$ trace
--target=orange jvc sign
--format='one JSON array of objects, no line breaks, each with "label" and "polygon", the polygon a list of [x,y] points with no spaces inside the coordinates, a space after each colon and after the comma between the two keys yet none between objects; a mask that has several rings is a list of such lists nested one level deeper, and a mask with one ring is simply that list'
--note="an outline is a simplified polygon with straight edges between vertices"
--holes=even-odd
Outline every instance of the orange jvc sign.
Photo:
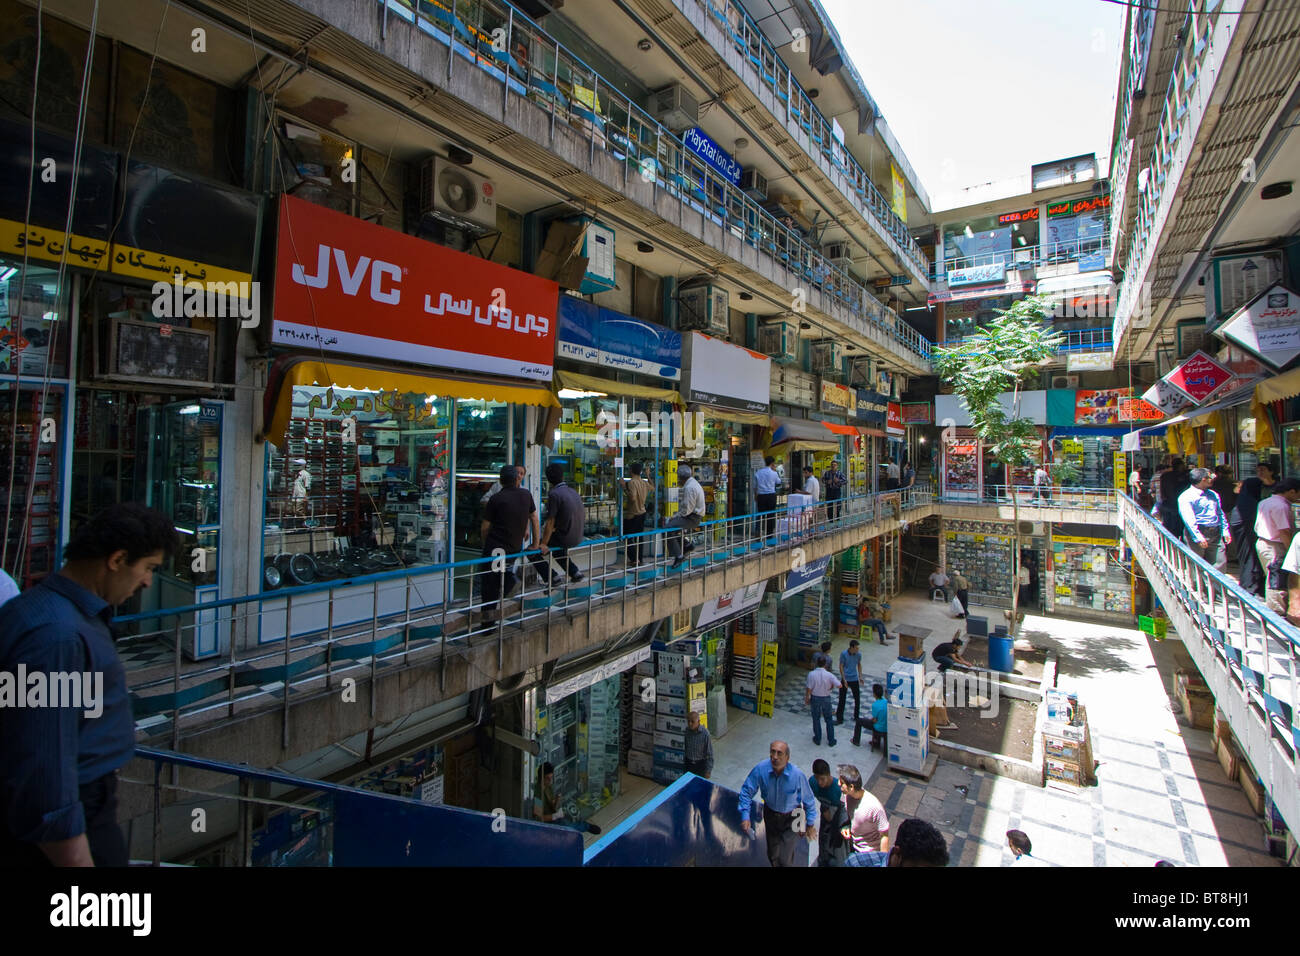
[{"label": "orange jvc sign", "polygon": [[553,376],[559,287],[556,283],[348,216],[286,195],[280,200],[272,342],[278,345],[546,381]]}]

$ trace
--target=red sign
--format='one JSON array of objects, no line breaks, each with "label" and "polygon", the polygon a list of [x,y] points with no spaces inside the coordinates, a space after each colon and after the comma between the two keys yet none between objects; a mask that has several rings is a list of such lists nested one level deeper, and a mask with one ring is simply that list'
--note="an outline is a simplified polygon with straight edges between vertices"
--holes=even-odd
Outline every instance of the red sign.
[{"label": "red sign", "polygon": [[1004,214],[998,217],[998,223],[1003,224],[1037,220],[1039,216],[1039,211],[1037,207],[1031,209]]},{"label": "red sign", "polygon": [[901,436],[905,434],[902,420],[900,403],[887,403],[886,434]]},{"label": "red sign", "polygon": [[360,220],[286,195],[280,202],[272,340],[274,344],[545,381],[551,380],[556,344],[559,288],[556,283]]},{"label": "red sign", "polygon": [[1099,209],[1109,208],[1111,204],[1111,196],[1107,194],[1097,197],[1072,201],[1066,201],[1049,205],[1047,212],[1049,217],[1055,217],[1069,215],[1077,215],[1081,213],[1095,211]]},{"label": "red sign", "polygon": [[1144,399],[1138,398],[1121,399],[1119,406],[1119,422],[1147,421],[1160,421],[1165,417],[1163,411]]},{"label": "red sign", "polygon": [[930,403],[902,403],[901,408],[901,423],[905,425],[912,424],[930,424],[932,420]]},{"label": "red sign", "polygon": [[1232,372],[1203,352],[1198,350],[1187,360],[1167,375],[1164,380],[1185,394],[1199,404],[1224,385],[1232,378]]}]

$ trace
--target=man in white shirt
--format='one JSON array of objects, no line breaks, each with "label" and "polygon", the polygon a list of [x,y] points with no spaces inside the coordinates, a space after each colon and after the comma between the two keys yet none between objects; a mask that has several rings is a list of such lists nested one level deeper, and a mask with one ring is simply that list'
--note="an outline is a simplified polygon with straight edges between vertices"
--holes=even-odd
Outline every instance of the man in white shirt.
[{"label": "man in white shirt", "polygon": [[20,593],[20,589],[14,580],[2,569],[0,569],[0,606]]},{"label": "man in white shirt", "polygon": [[666,523],[666,527],[683,529],[681,534],[670,534],[667,544],[669,555],[675,558],[671,566],[674,570],[686,561],[686,553],[694,549],[688,540],[683,548],[682,542],[688,530],[693,531],[699,527],[705,516],[706,505],[704,492],[689,466],[681,465],[678,470],[679,482],[679,513]]},{"label": "man in white shirt", "polygon": [[929,577],[932,597],[934,591],[939,591],[943,594],[945,602],[950,600],[948,588],[951,579],[937,566]]},{"label": "man in white shirt", "polygon": [[1266,595],[1266,606],[1280,615],[1285,615],[1287,610],[1286,584],[1280,566],[1290,547],[1295,531],[1292,505],[1300,499],[1300,480],[1282,477],[1273,487],[1273,494],[1258,505],[1254,530],[1257,537],[1256,550],[1265,573]]},{"label": "man in white shirt", "polygon": [[1032,500],[1042,499],[1051,502],[1051,496],[1050,477],[1044,465],[1039,464],[1035,470],[1033,479],[1034,489]]},{"label": "man in white shirt", "polygon": [[832,748],[836,746],[834,731],[835,726],[831,693],[841,687],[841,681],[828,670],[829,660],[823,656],[818,658],[816,668],[809,673],[806,682],[805,705],[811,704],[812,708],[814,745],[821,745],[821,717],[825,721],[828,745]]},{"label": "man in white shirt", "polygon": [[820,484],[814,473],[812,466],[806,464],[803,469],[804,476],[803,485],[803,493],[811,497],[815,505],[821,498]]},{"label": "man in white shirt", "polygon": [[1287,595],[1287,605],[1286,618],[1289,623],[1300,627],[1300,534],[1292,537],[1291,544],[1282,563],[1282,571],[1286,573]]}]

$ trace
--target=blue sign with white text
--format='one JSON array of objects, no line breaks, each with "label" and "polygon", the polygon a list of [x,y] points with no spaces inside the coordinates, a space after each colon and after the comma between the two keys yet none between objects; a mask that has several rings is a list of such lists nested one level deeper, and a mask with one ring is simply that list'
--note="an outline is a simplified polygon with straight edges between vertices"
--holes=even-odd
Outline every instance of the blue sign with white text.
[{"label": "blue sign with white text", "polygon": [[682,360],[682,342],[680,333],[571,296],[561,295],[558,313],[559,329],[557,355],[583,362],[673,380],[680,380]]},{"label": "blue sign with white text", "polygon": [[741,165],[701,130],[696,126],[682,135],[684,146],[702,159],[734,185],[739,185],[741,173]]},{"label": "blue sign with white text", "polygon": [[826,556],[794,569],[788,573],[782,595],[783,600],[794,594],[813,586],[823,578],[830,561],[830,556]]}]

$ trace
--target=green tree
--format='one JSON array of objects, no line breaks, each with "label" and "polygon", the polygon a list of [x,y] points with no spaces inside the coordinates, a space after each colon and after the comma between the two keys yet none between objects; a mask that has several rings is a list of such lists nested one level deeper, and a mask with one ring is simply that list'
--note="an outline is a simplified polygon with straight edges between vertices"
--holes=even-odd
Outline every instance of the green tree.
[{"label": "green tree", "polygon": [[[1034,421],[1019,416],[1024,386],[1039,373],[1041,366],[1056,355],[1065,337],[1053,331],[1050,322],[1051,300],[1045,297],[1031,296],[1014,303],[1010,309],[997,311],[997,318],[955,346],[936,348],[932,360],[940,379],[962,398],[969,412],[973,430],[989,456],[1005,464],[1009,478],[1012,468],[1028,463],[1041,440]],[[1011,494],[1014,523],[1013,567],[1018,574],[1020,562],[1019,506],[1014,487]],[[1018,591],[1013,573],[1012,610],[1008,620],[1012,635],[1019,627]],[[1010,415],[1003,406],[1000,396],[1011,393]]]}]

